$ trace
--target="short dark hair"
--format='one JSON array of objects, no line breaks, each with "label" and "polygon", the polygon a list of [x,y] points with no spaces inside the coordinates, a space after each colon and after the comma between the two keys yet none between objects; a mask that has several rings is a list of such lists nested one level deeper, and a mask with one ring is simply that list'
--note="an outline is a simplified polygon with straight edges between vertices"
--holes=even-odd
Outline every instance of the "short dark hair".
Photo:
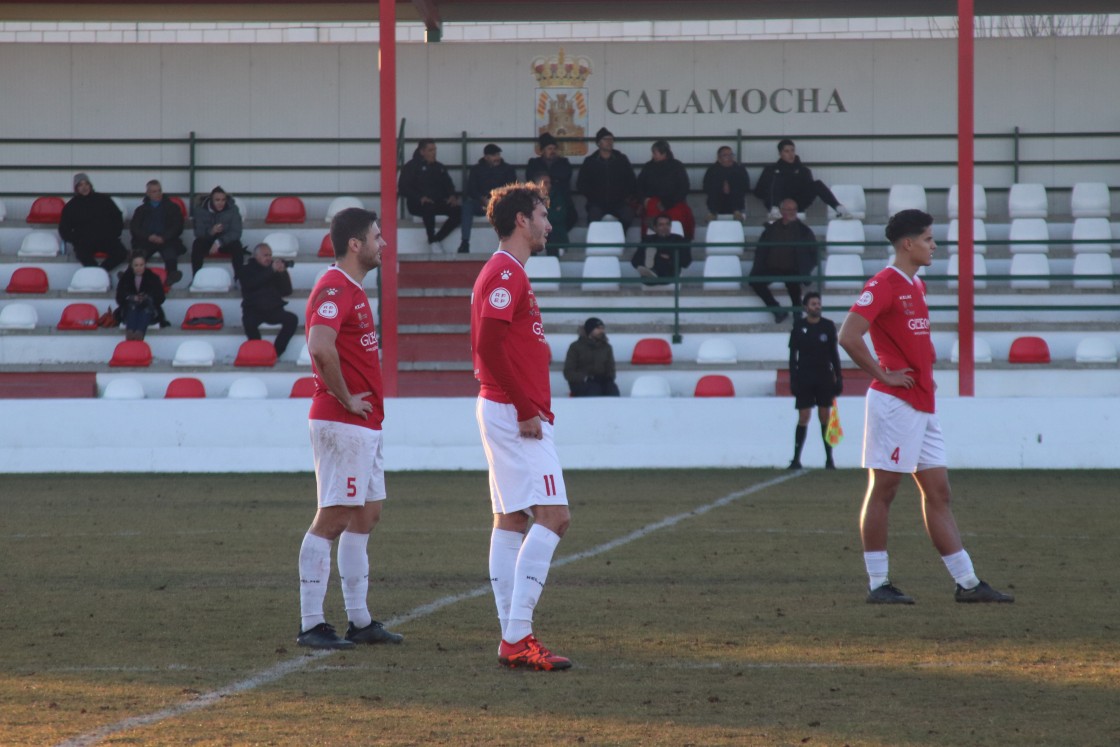
[{"label": "short dark hair", "polygon": [[717,148],[717,157],[725,151],[731,152],[734,150],[729,146],[725,145]]},{"label": "short dark hair", "polygon": [[376,212],[354,207],[339,211],[332,219],[330,229],[331,242],[336,259],[340,259],[346,255],[350,238],[362,239],[368,232],[373,223],[379,219]]},{"label": "short dark hair", "polygon": [[417,145],[413,155],[419,156],[422,150],[426,148],[429,145],[435,145],[435,140],[431,138],[422,138],[417,141]]},{"label": "short dark hair", "polygon": [[666,219],[670,221],[671,224],[674,219],[672,215],[667,212],[663,212],[656,215],[653,220],[654,226],[662,219]]},{"label": "short dark hair", "polygon": [[921,210],[915,209],[905,209],[891,216],[885,230],[886,238],[892,245],[904,238],[921,234],[934,222],[931,215]]},{"label": "short dark hair", "polygon": [[674,156],[668,141],[663,139],[659,139],[652,144],[651,148],[652,150],[667,156],[669,158],[674,158]]},{"label": "short dark hair", "polygon": [[777,149],[780,153],[784,147],[788,145],[796,147],[793,140],[788,138],[784,138],[779,141],[777,145]]},{"label": "short dark hair", "polygon": [[487,210],[487,218],[496,231],[500,239],[505,239],[512,235],[516,227],[516,216],[520,213],[530,217],[538,204],[548,206],[548,200],[537,183],[533,182],[524,183],[514,182],[492,190]]},{"label": "short dark hair", "polygon": [[810,291],[803,296],[802,301],[802,306],[807,306],[810,300],[814,298],[821,300],[821,296],[819,292],[814,291]]}]

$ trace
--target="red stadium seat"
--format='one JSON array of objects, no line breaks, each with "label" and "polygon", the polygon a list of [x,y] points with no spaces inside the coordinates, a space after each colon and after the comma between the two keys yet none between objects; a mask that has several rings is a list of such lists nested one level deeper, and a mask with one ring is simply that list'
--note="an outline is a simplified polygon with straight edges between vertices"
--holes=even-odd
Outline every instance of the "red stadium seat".
[{"label": "red stadium seat", "polygon": [[303,377],[296,380],[293,384],[289,398],[309,398],[313,396],[316,388],[314,377]]},{"label": "red stadium seat", "polygon": [[153,357],[149,345],[141,340],[126,340],[119,343],[116,347],[109,363],[110,367],[147,367],[151,365]]},{"label": "red stadium seat", "polygon": [[63,311],[57,327],[60,330],[96,330],[98,326],[99,313],[94,305],[89,303],[74,303],[67,306]]},{"label": "red stadium seat", "polygon": [[277,360],[276,350],[272,342],[262,340],[248,340],[240,346],[233,366],[240,367],[273,367]]},{"label": "red stadium seat", "polygon": [[265,221],[269,224],[300,224],[305,222],[306,216],[305,206],[299,197],[285,196],[275,198],[270,205]]},{"label": "red stadium seat", "polygon": [[205,387],[202,381],[196,378],[190,377],[181,377],[172,380],[168,385],[164,396],[168,399],[175,398],[206,398]]},{"label": "red stadium seat", "polygon": [[189,219],[189,213],[186,206],[185,202],[179,197],[175,196],[171,196],[169,199],[178,206],[180,210],[185,221]]},{"label": "red stadium seat", "polygon": [[335,258],[335,254],[329,233],[324,236],[319,249],[318,256],[322,258]]},{"label": "red stadium seat", "polygon": [[44,196],[36,199],[33,203],[26,219],[26,223],[39,224],[59,224],[64,203],[61,198],[52,196]]},{"label": "red stadium seat", "polygon": [[668,342],[662,339],[654,338],[644,338],[637,341],[634,348],[631,359],[631,364],[638,365],[654,365],[661,364],[666,365],[672,363],[672,351]]},{"label": "red stadium seat", "polygon": [[167,274],[166,269],[162,267],[148,266],[147,269],[149,269],[159,277],[165,293],[167,293],[170,289],[167,283]]},{"label": "red stadium seat", "polygon": [[1051,359],[1049,348],[1045,340],[1039,337],[1027,336],[1017,338],[1012,342],[1009,353],[1009,363],[1043,364],[1050,363]]},{"label": "red stadium seat", "polygon": [[185,330],[221,330],[225,324],[220,306],[212,303],[194,303],[188,309],[181,327]]},{"label": "red stadium seat", "polygon": [[22,293],[39,294],[46,293],[49,289],[49,282],[47,274],[41,267],[20,267],[14,271],[6,288],[6,293]]},{"label": "red stadium seat", "polygon": [[735,393],[733,383],[730,378],[724,375],[705,375],[700,378],[696,385],[694,393],[694,397],[734,397]]}]

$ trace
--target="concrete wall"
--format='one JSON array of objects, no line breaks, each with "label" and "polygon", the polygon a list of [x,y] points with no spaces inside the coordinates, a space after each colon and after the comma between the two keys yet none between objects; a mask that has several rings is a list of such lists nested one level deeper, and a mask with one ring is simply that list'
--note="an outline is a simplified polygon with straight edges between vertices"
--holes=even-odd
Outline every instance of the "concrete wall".
[{"label": "concrete wall", "polygon": [[[127,412],[137,403],[105,400],[0,400],[0,472],[209,472],[310,471],[312,466],[306,423],[307,401],[277,400],[143,401],[145,426],[130,435],[121,423],[138,421]],[[558,450],[568,469],[699,467],[782,467],[790,457],[795,416],[789,399],[624,399],[610,401],[556,400]],[[1111,437],[1120,421],[1120,401],[1113,398],[958,399],[944,396],[938,404],[952,468],[1115,468],[1120,465]],[[385,460],[389,471],[430,469],[485,470],[471,399],[396,399],[387,401]],[[840,407],[845,439],[835,452],[839,467],[858,467],[862,437],[862,398],[841,398]],[[802,461],[810,467],[823,465],[823,451],[818,438],[809,438]]]}]

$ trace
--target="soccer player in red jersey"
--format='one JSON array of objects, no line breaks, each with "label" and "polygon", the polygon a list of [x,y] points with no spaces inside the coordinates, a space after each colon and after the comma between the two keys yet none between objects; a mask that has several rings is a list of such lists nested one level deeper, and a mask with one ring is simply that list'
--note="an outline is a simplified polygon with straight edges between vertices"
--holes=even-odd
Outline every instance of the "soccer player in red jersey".
[{"label": "soccer player in red jersey", "polygon": [[[357,207],[340,211],[332,220],[330,234],[336,261],[316,283],[307,303],[306,319],[308,347],[312,360],[316,386],[308,417],[315,462],[318,510],[302,544],[299,556],[301,622],[297,644],[314,648],[349,648],[361,643],[400,643],[404,636],[387,631],[381,623],[372,619],[367,604],[369,565],[367,547],[370,533],[379,520],[382,503],[386,497],[382,453],[383,396],[377,337],[371,307],[362,284],[367,273],[380,266],[384,243],[375,213]],[[349,626],[343,638],[325,621],[323,606],[330,574],[332,542],[338,538],[337,560]]]},{"label": "soccer player in red jersey", "polygon": [[533,636],[532,613],[542,591],[556,546],[569,526],[570,517],[563,475],[554,444],[549,373],[550,356],[537,303],[524,266],[530,256],[544,251],[551,227],[547,218],[547,198],[536,183],[513,183],[492,191],[487,214],[500,239],[499,247],[485,265],[474,284],[471,300],[471,338],[475,375],[481,385],[475,411],[489,467],[489,481],[494,517],[489,560],[491,582],[502,632],[498,661],[504,666],[544,670],[569,669],[572,662],[549,651]]},{"label": "soccer player in red jersey", "polygon": [[[887,547],[889,509],[905,473],[911,473],[920,491],[926,531],[956,583],[956,602],[1014,602],[1014,597],[996,590],[976,577],[970,555],[964,550],[953,512],[944,443],[934,405],[933,348],[924,282],[915,275],[921,267],[930,266],[936,245],[932,236],[932,217],[921,210],[903,210],[890,218],[885,235],[895,249],[895,261],[868,281],[841,327],[838,341],[853,361],[874,378],[867,396],[863,464],[869,471],[869,484],[861,512],[860,527],[866,569],[869,577],[868,603],[911,604],[915,602],[889,581]],[[863,338],[869,331],[878,359],[870,351]]]}]

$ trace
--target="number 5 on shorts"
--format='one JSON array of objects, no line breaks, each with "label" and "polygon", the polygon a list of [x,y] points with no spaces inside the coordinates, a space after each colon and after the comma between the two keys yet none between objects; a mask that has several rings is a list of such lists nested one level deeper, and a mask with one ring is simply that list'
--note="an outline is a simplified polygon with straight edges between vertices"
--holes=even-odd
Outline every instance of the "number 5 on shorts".
[{"label": "number 5 on shorts", "polygon": [[[356,477],[347,477],[347,497],[352,498],[357,495]],[[896,456],[897,454],[897,448],[896,450]],[[897,458],[895,460],[897,463]]]}]

